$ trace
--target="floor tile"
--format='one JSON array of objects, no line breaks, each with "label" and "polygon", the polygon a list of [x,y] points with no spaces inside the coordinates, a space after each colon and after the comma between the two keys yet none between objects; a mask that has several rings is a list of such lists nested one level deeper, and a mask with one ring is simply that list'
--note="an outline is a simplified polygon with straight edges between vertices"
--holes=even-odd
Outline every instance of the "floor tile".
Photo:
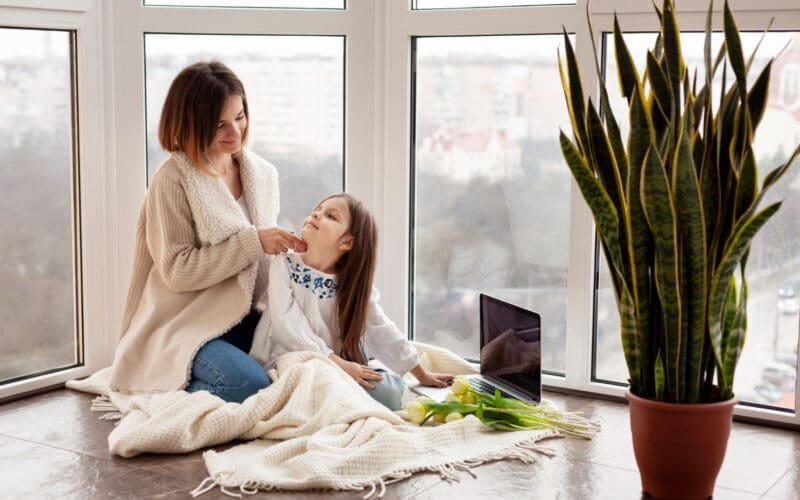
[{"label": "floor tile", "polygon": [[790,499],[795,500],[800,498],[800,463],[798,463],[785,473],[766,493],[764,498],[773,499]]},{"label": "floor tile", "polygon": [[751,433],[744,434],[732,433],[729,440],[725,459],[717,479],[717,486],[760,494],[764,494],[796,464],[797,455],[793,448],[786,446],[776,446],[774,442],[762,439],[759,435]]},{"label": "floor tile", "polygon": [[19,439],[0,436],[0,480],[3,498],[56,498],[73,496],[88,485],[103,481],[116,481],[128,471],[128,467],[121,467],[108,461]]},{"label": "floor tile", "polygon": [[477,479],[462,473],[460,482],[443,482],[421,493],[417,498],[422,499],[457,499],[473,498],[490,499],[551,498],[583,500],[593,498],[633,499],[641,497],[638,473],[631,471],[602,465],[577,462],[557,457],[540,459],[535,464],[523,464],[519,462],[507,461],[481,466],[475,469]]}]

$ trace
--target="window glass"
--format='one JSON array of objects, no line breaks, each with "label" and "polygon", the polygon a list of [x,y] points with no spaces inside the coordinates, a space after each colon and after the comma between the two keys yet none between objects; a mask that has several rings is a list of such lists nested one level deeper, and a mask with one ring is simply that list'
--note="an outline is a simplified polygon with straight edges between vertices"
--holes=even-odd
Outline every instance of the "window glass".
[{"label": "window glass", "polygon": [[246,8],[276,8],[299,9],[345,9],[344,0],[204,0],[144,0],[144,6],[168,6],[191,7]]},{"label": "window glass", "polygon": [[[798,334],[800,327],[800,229],[796,222],[800,217],[800,169],[796,166],[771,190],[762,203],[762,207],[779,199],[784,200],[781,208],[756,237],[753,243],[747,269],[749,291],[747,340],[737,368],[734,391],[740,400],[793,410],[797,368]],[[770,58],[774,57],[767,110],[757,132],[754,145],[761,178],[774,168],[784,162],[800,139],[800,32],[769,32],[751,66],[750,85]],[[595,378],[624,383],[627,377],[619,334],[619,321],[605,260],[601,255],[596,324],[596,353]],[[612,107],[617,117],[627,118],[626,105],[618,91],[612,36],[606,34],[607,70]],[[680,39],[690,73],[703,67],[704,33],[683,33]],[[641,33],[624,36],[638,68],[643,68],[647,49],[654,44],[655,34]],[[760,38],[762,33],[742,33],[744,52],[748,57]],[[711,54],[716,53],[723,40],[722,34],[714,34]],[[720,97],[721,76],[716,79],[715,97]],[[698,72],[698,81],[704,81],[704,74]],[[622,123],[623,133],[627,133],[627,123]],[[728,78],[734,78],[729,67]]]},{"label": "window glass", "polygon": [[76,301],[75,250],[73,183],[73,141],[72,32],[61,31],[0,28],[0,118],[0,233],[0,325],[0,383],[76,364],[78,348],[75,307]]},{"label": "window glass", "polygon": [[161,111],[170,83],[182,68],[197,61],[217,59],[229,66],[242,80],[247,94],[250,118],[247,148],[275,165],[279,172],[281,196],[281,211],[278,223],[284,228],[297,230],[301,221],[324,195],[343,190],[344,56],[344,38],[336,36],[256,36],[147,34],[145,38],[146,63],[147,139],[148,177],[168,155],[159,146],[157,132]]},{"label": "window glass", "polygon": [[577,2],[574,0],[414,0],[414,8],[419,10],[430,9],[476,8],[487,7],[506,7],[529,6],[558,5],[573,5]]},{"label": "window glass", "polygon": [[429,37],[416,39],[416,60],[414,145],[413,264],[412,328],[416,339],[443,346],[471,359],[478,359],[478,293],[486,293],[540,313],[542,318],[543,368],[553,372],[564,372],[570,176],[561,156],[557,138],[558,127],[569,127],[554,54],[564,37],[557,35],[527,35],[521,36]]}]

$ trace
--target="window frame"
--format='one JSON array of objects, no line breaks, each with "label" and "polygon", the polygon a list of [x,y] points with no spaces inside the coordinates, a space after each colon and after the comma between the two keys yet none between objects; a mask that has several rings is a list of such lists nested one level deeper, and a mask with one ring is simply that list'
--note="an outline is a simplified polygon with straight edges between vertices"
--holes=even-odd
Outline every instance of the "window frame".
[{"label": "window frame", "polygon": [[[106,364],[114,345],[114,339],[109,339],[109,328],[116,320],[104,306],[104,298],[113,285],[104,269],[108,263],[109,241],[106,234],[113,225],[112,215],[106,211],[106,191],[109,172],[101,167],[106,154],[105,141],[109,139],[105,134],[103,106],[101,0],[58,0],[51,2],[32,0],[18,0],[0,5],[0,17],[3,27],[63,30],[74,32],[73,64],[73,157],[71,195],[73,235],[75,296],[73,298],[75,317],[74,331],[79,352],[76,365],[25,377],[0,385],[0,401],[61,384],[67,380],[89,375]],[[47,305],[40,305],[45,313]]]}]

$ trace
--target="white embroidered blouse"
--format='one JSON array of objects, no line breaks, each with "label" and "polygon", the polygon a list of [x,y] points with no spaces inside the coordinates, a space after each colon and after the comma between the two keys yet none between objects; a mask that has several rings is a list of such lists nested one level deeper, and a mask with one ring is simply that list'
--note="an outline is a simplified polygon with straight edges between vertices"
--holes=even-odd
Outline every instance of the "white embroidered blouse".
[{"label": "white embroidered blouse", "polygon": [[[288,352],[301,351],[314,351],[327,355],[337,350],[338,334],[336,302],[337,284],[335,275],[323,273],[304,264],[299,255],[289,254],[275,257],[270,266],[267,305],[255,332],[250,354],[267,370],[272,369],[280,356]],[[402,375],[418,364],[419,359],[415,350],[393,322],[386,316],[378,302],[380,293],[373,287],[367,317],[367,323],[362,343],[368,356],[376,358],[393,371]]]}]

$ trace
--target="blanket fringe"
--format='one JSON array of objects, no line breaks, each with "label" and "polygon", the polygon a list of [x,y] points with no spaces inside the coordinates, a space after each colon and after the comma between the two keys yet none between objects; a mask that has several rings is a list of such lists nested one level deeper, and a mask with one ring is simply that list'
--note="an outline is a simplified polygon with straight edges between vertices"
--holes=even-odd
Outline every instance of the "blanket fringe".
[{"label": "blanket fringe", "polygon": [[194,498],[198,497],[215,488],[218,484],[214,477],[209,476],[204,479],[195,489],[190,492],[190,495]]},{"label": "blanket fringe", "polygon": [[[477,479],[477,473],[472,469],[486,463],[504,459],[515,459],[527,464],[534,462],[538,455],[554,456],[555,452],[552,448],[536,444],[540,437],[522,441],[507,449],[486,453],[475,458],[435,465],[424,468],[406,469],[385,474],[376,478],[340,486],[338,490],[360,491],[369,490],[361,497],[365,500],[372,498],[381,498],[385,495],[387,485],[407,479],[415,473],[423,471],[438,473],[442,480],[449,482],[459,482],[461,473],[466,473]],[[220,471],[214,476],[207,477],[190,493],[193,498],[199,497],[218,486],[223,494],[231,497],[240,498],[244,495],[255,495],[259,490],[272,491],[278,489],[273,485],[257,481],[248,481],[238,486],[240,494],[231,490],[223,484],[225,477],[230,475],[231,471]],[[555,434],[547,437],[564,437]]]},{"label": "blanket fringe", "polygon": [[93,399],[91,404],[90,411],[95,412],[102,412],[106,414],[99,416],[99,420],[120,420],[124,416],[113,402],[111,402],[108,396],[101,395]]}]

